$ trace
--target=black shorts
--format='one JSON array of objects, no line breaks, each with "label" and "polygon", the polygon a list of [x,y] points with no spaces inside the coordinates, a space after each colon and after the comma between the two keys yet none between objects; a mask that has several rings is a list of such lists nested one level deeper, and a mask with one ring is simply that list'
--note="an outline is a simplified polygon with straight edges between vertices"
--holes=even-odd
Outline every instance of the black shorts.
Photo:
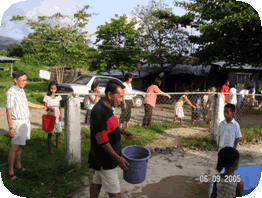
[{"label": "black shorts", "polygon": [[194,120],[198,120],[200,117],[200,113],[198,112],[192,112],[192,117]]}]

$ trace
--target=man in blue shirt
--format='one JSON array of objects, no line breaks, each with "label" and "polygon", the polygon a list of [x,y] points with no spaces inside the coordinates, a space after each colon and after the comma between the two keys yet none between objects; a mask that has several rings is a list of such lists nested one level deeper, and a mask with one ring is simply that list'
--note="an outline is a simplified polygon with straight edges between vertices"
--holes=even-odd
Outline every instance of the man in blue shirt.
[{"label": "man in blue shirt", "polygon": [[252,86],[254,87],[250,89],[250,94],[252,94],[253,101],[253,105],[252,103],[253,107],[255,103],[255,99],[256,87],[256,83],[253,78],[254,77],[250,77],[250,82],[251,86]]}]

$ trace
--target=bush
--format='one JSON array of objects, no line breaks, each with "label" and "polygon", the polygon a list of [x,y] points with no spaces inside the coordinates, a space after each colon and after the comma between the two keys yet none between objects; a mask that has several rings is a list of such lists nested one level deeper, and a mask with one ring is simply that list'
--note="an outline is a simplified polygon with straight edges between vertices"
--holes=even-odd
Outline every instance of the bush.
[{"label": "bush", "polygon": [[12,77],[10,77],[10,70],[8,71],[0,71],[0,82],[5,82],[12,81]]},{"label": "bush", "polygon": [[8,52],[4,49],[0,51],[0,56],[7,56],[8,53],[6,53]]},{"label": "bush", "polygon": [[24,63],[29,64],[37,65],[37,66],[41,65],[40,61],[34,56],[36,55],[30,54],[24,54],[22,60]]}]

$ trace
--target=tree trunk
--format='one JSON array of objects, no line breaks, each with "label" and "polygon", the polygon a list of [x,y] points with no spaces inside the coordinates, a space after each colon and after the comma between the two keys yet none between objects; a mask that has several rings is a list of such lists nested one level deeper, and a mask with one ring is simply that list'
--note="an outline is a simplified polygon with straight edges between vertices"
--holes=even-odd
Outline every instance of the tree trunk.
[{"label": "tree trunk", "polygon": [[63,83],[64,77],[63,79],[64,75],[64,70],[65,66],[66,65],[62,66],[61,73],[61,83]]},{"label": "tree trunk", "polygon": [[78,68],[74,70],[73,80],[75,80],[78,76],[79,69]]},{"label": "tree trunk", "polygon": [[60,83],[59,78],[57,66],[55,66],[56,72],[56,79],[58,83]]}]

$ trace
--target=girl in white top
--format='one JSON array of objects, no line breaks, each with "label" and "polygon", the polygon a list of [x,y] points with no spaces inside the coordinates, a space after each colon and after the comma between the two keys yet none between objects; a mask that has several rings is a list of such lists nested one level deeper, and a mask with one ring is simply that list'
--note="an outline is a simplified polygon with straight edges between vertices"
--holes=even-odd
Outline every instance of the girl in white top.
[{"label": "girl in white top", "polygon": [[[237,88],[236,90],[237,84],[235,83],[231,83],[230,89],[229,92],[230,93],[232,94],[229,94],[229,98],[228,103],[235,105],[235,106],[237,110],[237,97],[236,92],[237,94]],[[234,117],[236,120],[236,109],[234,113]]]},{"label": "girl in white top", "polygon": [[[96,103],[98,102],[99,98],[99,96],[97,95],[88,95],[89,100],[89,104],[87,110],[85,119],[85,123],[89,125],[90,123],[90,119],[91,111]],[[92,94],[100,94],[99,84],[95,82],[94,82],[91,87]]]},{"label": "girl in white top", "polygon": [[131,81],[132,83],[133,75],[131,73],[127,73],[125,76],[125,82],[123,83],[125,87],[125,94],[123,98],[123,102],[121,110],[120,121],[119,119],[120,124],[119,127],[122,128],[124,122],[126,122],[126,128],[129,128],[129,122],[131,117],[131,113],[132,105],[134,108],[135,104],[133,98],[132,92],[133,94],[132,88]]},{"label": "girl in white top", "polygon": [[48,133],[49,151],[50,155],[53,155],[52,146],[52,133],[55,132],[56,134],[56,147],[57,149],[61,149],[60,146],[60,138],[62,130],[61,123],[61,122],[63,119],[60,102],[62,100],[61,96],[56,96],[55,93],[57,93],[58,84],[54,81],[49,82],[48,91],[43,100],[45,103],[45,107],[47,107],[48,114],[53,115],[57,118],[56,119],[53,131]]}]

